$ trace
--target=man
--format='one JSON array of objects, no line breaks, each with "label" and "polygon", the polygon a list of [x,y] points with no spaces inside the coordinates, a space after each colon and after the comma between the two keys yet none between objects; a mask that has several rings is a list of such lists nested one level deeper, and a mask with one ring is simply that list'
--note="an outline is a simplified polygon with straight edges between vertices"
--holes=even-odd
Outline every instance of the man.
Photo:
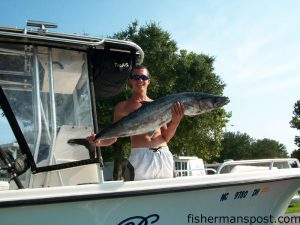
[{"label": "man", "polygon": [[[139,135],[131,136],[131,153],[129,159],[129,161],[134,168],[134,173],[135,175],[134,180],[140,180],[160,178],[169,178],[173,177],[173,157],[167,145],[167,144],[174,135],[179,124],[184,115],[184,108],[182,103],[178,102],[172,107],[172,120],[169,124],[154,131],[153,132]],[[150,75],[148,70],[144,65],[140,65],[133,68],[128,82],[132,88],[132,94],[130,98],[117,104],[115,108],[114,117],[114,122],[115,122],[126,116],[130,113],[136,110],[142,106],[141,101],[153,101],[147,94],[147,89],[150,83]],[[111,139],[101,140],[96,142],[96,146],[107,146],[112,144],[117,140],[115,137]],[[94,135],[87,138],[90,142],[94,140]]]}]

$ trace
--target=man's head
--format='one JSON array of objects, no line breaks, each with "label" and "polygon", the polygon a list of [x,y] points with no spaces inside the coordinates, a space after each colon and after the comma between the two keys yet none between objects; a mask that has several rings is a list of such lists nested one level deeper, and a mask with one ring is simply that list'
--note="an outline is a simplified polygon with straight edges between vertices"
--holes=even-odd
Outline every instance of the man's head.
[{"label": "man's head", "polygon": [[150,83],[150,74],[146,66],[144,65],[138,65],[134,67],[133,67],[130,74],[129,79],[129,83],[133,88],[136,87],[147,87]]},{"label": "man's head", "polygon": [[145,65],[141,64],[142,65],[137,65],[133,67],[131,71],[130,76],[137,74],[137,72],[143,71],[144,73],[145,71],[147,72],[143,74],[146,75],[149,77],[150,80],[151,76],[148,69]]}]

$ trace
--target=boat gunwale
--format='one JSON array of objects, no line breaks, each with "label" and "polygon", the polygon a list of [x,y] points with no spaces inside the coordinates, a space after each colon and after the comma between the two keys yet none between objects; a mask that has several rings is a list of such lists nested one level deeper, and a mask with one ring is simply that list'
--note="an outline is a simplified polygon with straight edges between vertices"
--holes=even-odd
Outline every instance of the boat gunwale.
[{"label": "boat gunwale", "polygon": [[[78,195],[71,195],[75,193],[69,193],[69,195],[39,197],[37,198],[30,198],[14,200],[8,200],[0,201],[0,208],[16,207],[34,205],[54,204],[84,201],[94,201],[99,200],[142,196],[166,194],[172,193],[214,189],[219,188],[241,186],[254,184],[271,183],[281,181],[300,179],[300,173],[292,175],[280,175],[266,177],[266,176],[251,177],[247,179],[243,176],[240,177],[244,178],[239,180],[235,179],[227,179],[221,182],[216,182],[208,183],[208,182],[197,184],[175,185],[167,187],[153,188],[147,189],[143,188],[122,191],[108,192],[103,192],[99,193],[99,185],[110,185],[110,182],[106,182],[102,184],[91,184],[72,186],[56,187],[42,188],[28,189],[14,190],[0,191],[0,194],[5,192],[6,193],[15,191],[20,192],[32,192],[41,190],[47,193],[48,189],[57,190],[64,188],[73,190],[81,186],[81,188],[87,186],[81,191],[89,191],[90,187],[94,188],[94,192],[86,194],[79,193]],[[182,184],[184,184],[184,180],[191,177],[186,177],[182,178],[178,178],[162,179],[169,182],[171,179],[178,180],[182,180]],[[221,174],[219,175],[207,175],[208,177],[232,175],[234,174]],[[112,181],[117,183],[132,183],[134,182]],[[148,180],[145,182],[141,180],[140,184],[150,182],[152,182]],[[291,171],[295,169],[287,169]],[[201,179],[201,176],[197,177]],[[154,181],[160,181],[159,179]],[[249,173],[253,175],[254,173]]]}]

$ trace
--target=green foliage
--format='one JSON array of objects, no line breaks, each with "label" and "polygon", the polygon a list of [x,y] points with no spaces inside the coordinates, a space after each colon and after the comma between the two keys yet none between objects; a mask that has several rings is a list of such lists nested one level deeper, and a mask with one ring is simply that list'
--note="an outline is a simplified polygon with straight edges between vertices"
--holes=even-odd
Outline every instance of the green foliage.
[{"label": "green foliage", "polygon": [[291,157],[293,158],[297,158],[300,162],[300,149],[296,150],[295,150],[291,153]]},{"label": "green foliage", "polygon": [[286,212],[287,214],[292,213],[300,213],[300,202],[298,202],[290,204]]},{"label": "green foliage", "polygon": [[254,141],[255,140],[248,135],[248,134],[244,133],[236,132],[238,133],[230,132],[226,132],[222,141],[222,150],[219,158],[215,159],[216,160],[220,162],[222,162],[227,159],[239,160],[242,159],[251,159],[252,157],[251,150],[251,146]]},{"label": "green foliage", "polygon": [[[127,29],[116,34],[112,37],[120,39],[131,40],[137,44],[143,49],[145,56],[143,64],[147,66],[151,75],[151,83],[148,89],[149,97],[154,99],[174,93],[185,92],[205,92],[213,94],[222,95],[225,85],[219,76],[215,74],[213,65],[214,61],[213,57],[183,50],[178,51],[176,42],[172,39],[170,34],[162,29],[157,23],[151,23],[139,28],[136,20]],[[176,134],[169,144],[171,150],[173,154],[184,155],[193,155],[201,157],[205,160],[209,160],[216,155],[218,155],[221,148],[221,141],[223,133],[222,129],[225,125],[228,119],[229,115],[223,108],[200,116],[190,118],[185,117],[177,130]],[[127,87],[120,96],[113,99],[105,100],[105,104],[100,101],[98,102],[99,108],[99,118],[104,121],[101,125],[109,125],[108,121],[112,121],[112,107],[122,98],[127,98],[130,94],[130,89]],[[100,112],[105,109],[109,109],[109,112]],[[126,148],[125,152],[130,152]]]},{"label": "green foliage", "polygon": [[288,154],[285,146],[277,141],[265,138],[261,140],[256,140],[252,145],[252,157],[256,159],[271,158],[284,158],[288,157]]},{"label": "green foliage", "polygon": [[[291,121],[290,122],[291,127],[296,129],[300,131],[300,100],[299,100],[295,103],[294,107],[293,116]],[[297,146],[298,146],[298,150],[300,150],[300,136],[296,136],[294,141]]]},{"label": "green foliage", "polygon": [[237,133],[231,132],[226,132],[222,141],[222,150],[219,157],[214,160],[222,162],[226,159],[240,160],[243,159],[252,159],[275,158],[284,158],[289,157],[285,146],[274,140],[269,139],[265,138],[256,140],[252,138],[247,134],[238,132]]},{"label": "green foliage", "polygon": [[213,65],[214,61],[214,58],[203,54],[197,54],[193,52],[189,53],[185,50],[181,50],[176,68],[178,78],[176,84],[175,89],[179,91],[186,91],[187,87],[191,91],[199,91],[216,94],[222,96],[225,85],[221,79],[214,73],[214,69]]}]

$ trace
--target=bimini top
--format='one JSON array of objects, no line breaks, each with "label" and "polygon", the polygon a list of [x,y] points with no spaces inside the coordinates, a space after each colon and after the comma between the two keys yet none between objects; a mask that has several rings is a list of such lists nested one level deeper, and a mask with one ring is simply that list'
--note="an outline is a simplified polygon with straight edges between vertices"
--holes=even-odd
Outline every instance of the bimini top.
[{"label": "bimini top", "polygon": [[[97,83],[97,87],[95,91],[96,97],[110,97],[119,94],[127,80],[131,68],[135,65],[142,64],[144,57],[144,52],[138,45],[130,41],[121,40],[106,38],[99,38],[80,35],[49,32],[47,29],[52,28],[57,28],[56,24],[40,21],[27,21],[26,28],[24,29],[4,27],[0,27],[0,54],[7,51],[7,44],[14,44],[33,45],[47,47],[85,52],[89,53],[87,55],[90,67],[93,68],[90,73],[94,78],[94,82]],[[10,54],[14,54],[16,50],[10,50]]]},{"label": "bimini top", "polygon": [[128,51],[135,53],[137,57],[136,63],[138,64],[142,63],[144,57],[144,53],[142,49],[136,44],[130,41],[121,40],[106,38],[99,38],[73,34],[73,35],[61,33],[48,32],[47,28],[57,28],[56,24],[47,22],[39,21],[35,21],[29,20],[26,24],[27,27],[38,27],[38,29],[34,30],[31,28],[25,28],[23,29],[7,27],[0,27],[0,41],[11,42],[29,43],[34,44],[48,45],[60,47],[65,47],[73,49],[78,49],[85,50],[89,48],[102,49],[108,48],[113,49]]}]

